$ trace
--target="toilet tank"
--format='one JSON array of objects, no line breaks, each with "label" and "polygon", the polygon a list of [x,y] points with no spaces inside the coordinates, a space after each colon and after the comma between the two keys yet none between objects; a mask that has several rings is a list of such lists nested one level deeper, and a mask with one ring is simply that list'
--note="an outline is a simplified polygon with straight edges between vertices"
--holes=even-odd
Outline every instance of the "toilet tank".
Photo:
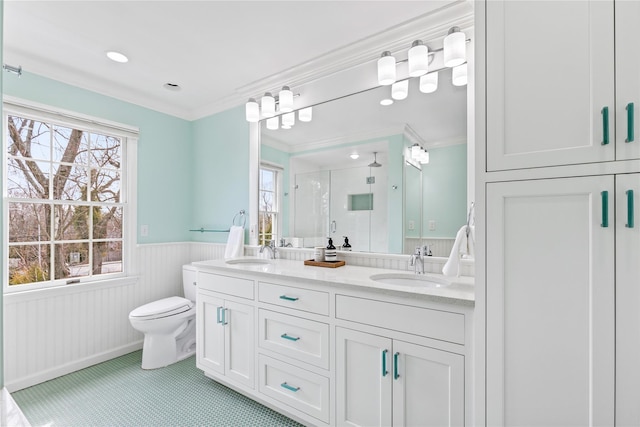
[{"label": "toilet tank", "polygon": [[196,278],[197,272],[196,268],[191,265],[183,265],[183,284],[184,294],[185,298],[195,302],[196,298]]}]

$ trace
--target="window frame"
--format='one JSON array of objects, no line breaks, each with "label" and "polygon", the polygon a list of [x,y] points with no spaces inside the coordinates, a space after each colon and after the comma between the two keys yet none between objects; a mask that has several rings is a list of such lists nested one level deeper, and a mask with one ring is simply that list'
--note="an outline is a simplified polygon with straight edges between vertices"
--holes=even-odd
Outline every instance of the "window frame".
[{"label": "window frame", "polygon": [[[47,289],[63,289],[73,286],[91,284],[95,285],[106,284],[112,285],[115,281],[131,282],[130,278],[136,275],[135,269],[137,253],[136,246],[137,214],[137,156],[138,128],[68,110],[11,97],[5,96],[3,101],[2,122],[3,127],[2,146],[4,151],[2,158],[2,185],[3,197],[2,201],[3,229],[2,245],[3,249],[3,283],[2,288],[4,294],[8,294]],[[8,148],[9,144],[8,131],[8,116],[18,116],[32,118],[47,123],[121,138],[123,148],[121,152],[120,204],[122,208],[122,272],[108,273],[91,276],[58,279],[52,278],[46,281],[9,286],[9,204],[16,199],[8,198]],[[49,204],[54,205],[61,201],[48,200]],[[62,201],[63,204],[74,205],[73,201]],[[23,203],[29,203],[29,199],[25,199]]]},{"label": "window frame", "polygon": [[[258,219],[261,213],[265,212],[274,215],[274,220],[272,224],[273,228],[271,234],[272,240],[276,240],[282,229],[283,214],[282,210],[283,200],[282,186],[284,169],[280,166],[267,162],[263,161],[259,163],[258,180],[258,199],[262,191],[262,171],[263,169],[275,172],[275,180],[274,182],[275,188],[273,192],[275,198],[274,201],[274,211],[265,211],[261,210],[261,204],[259,199],[258,201]],[[258,245],[263,239],[264,234],[260,230],[260,224],[258,224],[257,235]]]}]

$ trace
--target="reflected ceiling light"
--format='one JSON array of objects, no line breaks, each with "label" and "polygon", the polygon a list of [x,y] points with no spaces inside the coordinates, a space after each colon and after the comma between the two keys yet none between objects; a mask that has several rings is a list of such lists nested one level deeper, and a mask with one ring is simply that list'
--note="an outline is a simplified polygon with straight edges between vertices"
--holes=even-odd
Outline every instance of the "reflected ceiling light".
[{"label": "reflected ceiling light", "polygon": [[354,153],[350,155],[350,158],[354,160],[358,159],[359,157],[360,156],[356,153]]},{"label": "reflected ceiling light", "polygon": [[466,85],[468,80],[467,73],[467,65],[465,62],[464,64],[454,67],[452,71],[452,84],[455,86],[462,86]]},{"label": "reflected ceiling light", "polygon": [[425,149],[420,145],[416,143],[414,143],[411,147],[410,154],[411,152],[411,158],[418,162],[422,164],[426,164],[429,163],[429,156],[430,158],[428,151]]},{"label": "reflected ceiling light", "polygon": [[428,72],[429,59],[428,52],[428,47],[420,40],[415,40],[412,45],[408,52],[408,62],[409,76],[414,77],[422,76]]},{"label": "reflected ceiling light", "polygon": [[393,104],[394,103],[393,99],[389,98],[385,98],[380,101],[380,105],[384,106],[388,106]]},{"label": "reflected ceiling light", "polygon": [[419,144],[415,143],[411,146],[411,157],[417,160],[419,157],[422,150],[422,148]]},{"label": "reflected ceiling light", "polygon": [[288,86],[284,86],[278,94],[280,111],[285,112],[289,112],[293,111],[293,93]]},{"label": "reflected ceiling light", "polygon": [[276,111],[275,108],[275,99],[270,92],[266,92],[261,99],[262,116],[269,118],[274,116]]},{"label": "reflected ceiling light", "polygon": [[423,150],[419,159],[417,160],[422,164],[428,164],[430,159],[429,151]]},{"label": "reflected ceiling light", "polygon": [[378,60],[377,64],[378,72],[378,81],[380,85],[389,85],[393,84],[396,80],[396,64],[395,57],[392,56],[390,51],[384,51],[381,56]]},{"label": "reflected ceiling light", "polygon": [[273,117],[266,120],[266,125],[267,129],[272,130],[277,130],[279,126],[279,117]]},{"label": "reflected ceiling light", "polygon": [[107,57],[112,60],[119,63],[124,63],[128,62],[128,57],[125,55],[119,52],[115,51],[109,51],[105,53]]},{"label": "reflected ceiling light", "polygon": [[302,122],[310,122],[312,119],[312,107],[308,107],[302,109],[298,111],[298,119]]},{"label": "reflected ceiling light", "polygon": [[285,126],[289,127],[289,128],[295,124],[295,113],[291,112],[287,113],[282,116],[282,127],[285,128]]},{"label": "reflected ceiling light", "polygon": [[433,72],[428,74],[427,74],[420,77],[419,86],[419,90],[424,93],[431,93],[436,91],[438,86],[438,72]]},{"label": "reflected ceiling light", "polygon": [[396,100],[401,100],[405,99],[408,95],[408,80],[404,80],[395,83],[392,85],[391,92],[392,98]]},{"label": "reflected ceiling light", "polygon": [[461,32],[459,27],[454,26],[449,31],[447,36],[445,37],[443,45],[444,53],[444,65],[448,67],[454,67],[463,64],[466,60],[466,45],[465,34]]},{"label": "reflected ceiling light", "polygon": [[245,108],[246,116],[246,120],[253,123],[258,122],[260,118],[259,106],[257,102],[254,98],[250,98],[246,104]]}]

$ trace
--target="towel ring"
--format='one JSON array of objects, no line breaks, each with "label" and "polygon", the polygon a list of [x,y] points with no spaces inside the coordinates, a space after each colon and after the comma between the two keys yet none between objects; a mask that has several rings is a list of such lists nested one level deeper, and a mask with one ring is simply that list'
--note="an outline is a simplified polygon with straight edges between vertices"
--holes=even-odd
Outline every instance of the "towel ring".
[{"label": "towel ring", "polygon": [[[238,223],[237,225],[240,226],[240,225],[244,228],[246,224],[246,221],[245,210],[241,210],[234,216],[232,221],[232,225],[236,225],[236,218],[237,220],[238,218]],[[240,224],[240,221],[242,221],[242,224]]]}]

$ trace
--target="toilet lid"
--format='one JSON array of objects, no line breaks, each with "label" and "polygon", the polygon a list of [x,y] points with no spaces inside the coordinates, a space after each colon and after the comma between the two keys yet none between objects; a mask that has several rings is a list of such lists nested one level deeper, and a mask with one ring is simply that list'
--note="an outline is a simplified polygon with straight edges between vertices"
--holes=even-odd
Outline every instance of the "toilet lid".
[{"label": "toilet lid", "polygon": [[185,298],[175,296],[151,302],[135,309],[130,313],[130,317],[141,318],[154,318],[165,317],[181,313],[189,310],[194,306],[193,302]]}]

